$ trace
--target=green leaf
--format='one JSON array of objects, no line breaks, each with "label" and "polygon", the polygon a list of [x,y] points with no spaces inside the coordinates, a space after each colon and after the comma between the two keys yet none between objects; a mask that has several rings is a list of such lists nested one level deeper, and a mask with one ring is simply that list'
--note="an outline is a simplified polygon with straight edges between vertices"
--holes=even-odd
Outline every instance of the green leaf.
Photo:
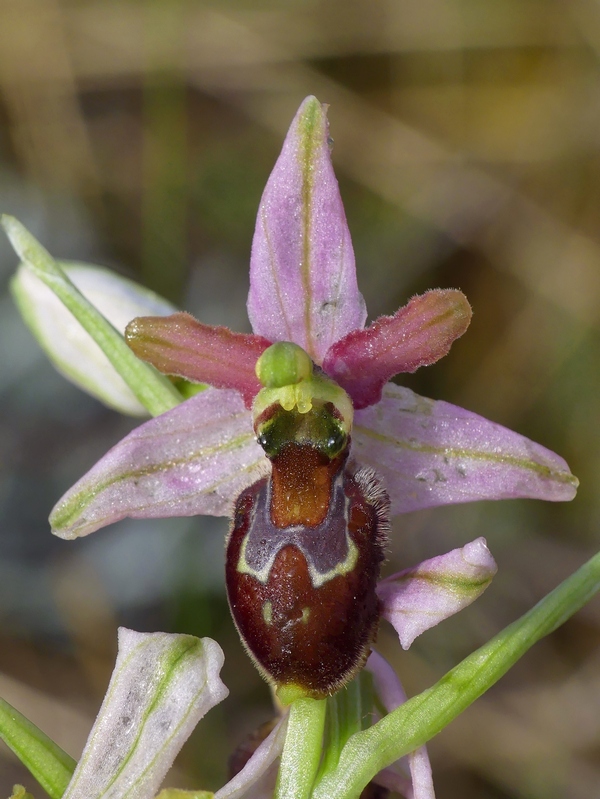
[{"label": "green leaf", "polygon": [[0,698],[0,737],[26,767],[52,799],[60,799],[64,792],[76,767],[76,762],[46,735],[7,702]]},{"label": "green leaf", "polygon": [[76,287],[61,267],[15,217],[3,215],[0,220],[15,250],[24,263],[45,285],[49,287],[102,350],[114,368],[144,407],[154,416],[172,408],[182,400],[181,396],[167,378],[160,374],[152,367],[137,358],[127,345],[123,337]]},{"label": "green leaf", "polygon": [[378,772],[425,743],[439,732],[504,675],[513,664],[538,640],[556,629],[585,604],[600,588],[600,553],[591,559],[528,612],[459,664],[432,687],[408,701],[367,730],[354,734],[342,751],[337,769],[324,776],[314,790],[313,799],[354,799]]}]

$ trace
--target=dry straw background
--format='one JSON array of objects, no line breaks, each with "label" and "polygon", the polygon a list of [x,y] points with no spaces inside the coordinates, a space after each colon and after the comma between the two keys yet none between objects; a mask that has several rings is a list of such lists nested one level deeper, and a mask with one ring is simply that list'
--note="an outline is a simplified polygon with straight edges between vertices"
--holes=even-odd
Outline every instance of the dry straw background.
[{"label": "dry straw background", "polygon": [[[280,2],[151,0],[0,0],[0,210],[19,216],[56,256],[107,264],[152,286],[204,320],[246,330],[245,301],[249,249],[259,197],[293,113],[307,93],[329,104],[337,170],[355,243],[360,283],[372,316],[393,311],[412,294],[434,286],[460,287],[476,312],[471,328],[443,362],[402,381],[423,394],[456,402],[530,436],[563,454],[583,483],[577,500],[566,507],[522,501],[438,509],[397,519],[387,570],[396,570],[485,534],[501,571],[486,594],[466,612],[420,638],[409,653],[402,653],[386,628],[379,641],[412,692],[420,690],[540,598],[598,548],[600,520],[600,2],[594,0],[287,0]],[[214,788],[224,779],[226,755],[270,714],[268,693],[242,652],[225,609],[222,574],[224,519],[123,523],[80,542],[52,540],[45,517],[65,488],[133,425],[83,396],[54,373],[19,320],[6,289],[16,259],[2,240],[0,263],[0,691],[77,757],[111,672],[117,624],[209,634],[223,644],[227,658],[224,677],[233,695],[202,724],[182,754],[174,781],[183,786]],[[539,644],[501,683],[430,744],[439,799],[594,799],[600,792],[600,604],[595,601],[555,635]],[[5,748],[0,748],[0,795],[20,779],[41,797]]]}]

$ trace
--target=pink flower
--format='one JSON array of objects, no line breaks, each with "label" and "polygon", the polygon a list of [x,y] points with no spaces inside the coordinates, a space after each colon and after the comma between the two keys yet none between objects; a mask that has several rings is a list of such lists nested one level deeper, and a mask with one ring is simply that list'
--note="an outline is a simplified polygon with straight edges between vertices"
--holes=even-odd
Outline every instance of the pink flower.
[{"label": "pink flower", "polygon": [[[467,329],[472,312],[464,295],[458,290],[434,290],[413,298],[392,317],[382,317],[365,328],[366,308],[357,287],[352,244],[331,160],[325,107],[309,96],[299,108],[261,200],[251,255],[248,311],[254,334],[247,335],[199,323],[187,314],[138,318],[128,326],[127,341],[135,352],[163,372],[210,385],[206,390],[137,428],[106,454],[56,505],[50,519],[54,532],[65,539],[83,536],[124,517],[150,518],[204,514],[230,516],[239,493],[269,473],[270,463],[255,438],[251,405],[261,387],[254,370],[258,358],[273,342],[290,341],[302,347],[316,365],[348,393],[354,407],[351,456],[358,465],[370,467],[383,479],[393,513],[477,500],[528,497],[555,501],[572,500],[578,483],[561,458],[540,445],[462,408],[421,397],[388,381],[395,375],[435,363]],[[381,581],[377,590],[385,617],[394,625],[405,648],[423,631],[470,603],[487,587],[497,567],[482,538]],[[418,778],[424,786],[420,795],[433,796],[425,750],[410,760],[416,797]],[[402,700],[382,662],[372,657],[369,664],[393,705]],[[248,768],[257,769],[257,757]],[[273,753],[262,764],[267,768]]]},{"label": "pink flower", "polygon": [[[352,456],[359,464],[372,467],[384,482],[394,513],[476,500],[529,497],[554,501],[572,500],[578,483],[562,458],[536,443],[462,408],[418,396],[408,389],[387,382],[393,375],[436,362],[466,329],[472,312],[465,296],[458,290],[434,290],[413,298],[392,317],[382,317],[365,328],[366,310],[357,286],[352,244],[330,156],[326,109],[310,96],[298,110],[261,200],[251,255],[248,310],[254,334],[240,334],[200,323],[187,314],[139,318],[129,325],[127,337],[131,348],[161,371],[210,384],[209,388],[166,413],[141,425],[106,454],[56,505],[50,518],[54,533],[67,539],[82,536],[125,517],[148,518],[204,514],[229,516],[239,493],[269,471],[269,462],[255,439],[250,406],[261,386],[255,374],[256,359],[274,341],[291,341],[301,346],[321,369],[348,392],[356,410],[352,432]],[[496,568],[482,538],[461,549],[384,580],[379,589],[386,617],[395,625],[404,646],[409,646],[416,635],[473,600],[488,583]]]}]

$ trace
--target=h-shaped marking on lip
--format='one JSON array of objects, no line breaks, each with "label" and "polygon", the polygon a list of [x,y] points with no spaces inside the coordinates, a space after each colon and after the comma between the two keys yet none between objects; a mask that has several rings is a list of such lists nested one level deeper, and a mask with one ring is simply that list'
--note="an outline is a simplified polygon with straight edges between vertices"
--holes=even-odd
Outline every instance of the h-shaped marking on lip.
[{"label": "h-shaped marking on lip", "polygon": [[239,573],[251,575],[263,584],[267,584],[272,567],[279,552],[286,546],[295,546],[305,557],[313,587],[318,588],[335,577],[350,573],[354,568],[358,558],[358,549],[348,533],[348,516],[349,502],[344,489],[344,474],[342,471],[334,480],[331,491],[332,495],[326,516],[320,524],[314,526],[296,525],[280,528],[273,524],[270,513],[272,488],[270,480],[258,494],[253,505],[246,535],[242,544],[237,569]]}]

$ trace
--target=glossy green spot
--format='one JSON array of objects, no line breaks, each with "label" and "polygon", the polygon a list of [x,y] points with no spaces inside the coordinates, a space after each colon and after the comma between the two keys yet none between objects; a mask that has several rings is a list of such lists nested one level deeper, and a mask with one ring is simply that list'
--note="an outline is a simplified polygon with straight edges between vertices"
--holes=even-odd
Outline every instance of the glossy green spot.
[{"label": "glossy green spot", "polygon": [[298,410],[287,410],[280,407],[264,422],[256,426],[257,440],[269,458],[275,458],[287,444],[294,443],[302,445],[310,445],[330,460],[338,456],[347,445],[348,437],[343,421],[337,417],[331,404],[314,406],[310,411],[303,413]]},{"label": "glossy green spot", "polygon": [[305,607],[304,609],[303,607],[301,621],[303,624],[307,624],[310,616],[311,611],[309,607]]},{"label": "glossy green spot", "polygon": [[[252,411],[255,431],[259,438],[273,418],[279,415],[282,410],[292,414],[290,424],[294,425],[298,424],[302,431],[305,443],[312,443],[306,440],[306,434],[312,422],[298,420],[298,415],[314,419],[326,415],[334,422],[334,426],[345,436],[350,435],[353,419],[353,408],[351,398],[337,383],[320,373],[316,372],[299,382],[281,386],[266,387],[260,390],[254,400]],[[316,437],[324,442],[323,438],[325,431],[314,431]],[[339,451],[336,441],[328,445],[333,450]],[[289,440],[299,440],[295,437]]]},{"label": "glossy green spot", "polygon": [[258,360],[255,368],[256,374],[261,384],[267,388],[279,388],[294,385],[312,377],[313,365],[309,356],[302,348],[292,342],[277,342],[264,351]]}]

